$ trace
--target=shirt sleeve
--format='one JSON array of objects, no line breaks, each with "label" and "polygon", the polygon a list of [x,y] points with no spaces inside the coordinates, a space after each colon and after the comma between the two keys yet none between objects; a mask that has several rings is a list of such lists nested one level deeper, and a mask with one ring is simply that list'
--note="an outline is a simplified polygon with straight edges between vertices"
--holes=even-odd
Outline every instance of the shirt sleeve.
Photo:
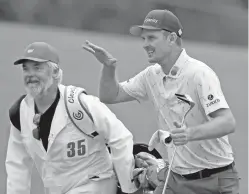
[{"label": "shirt sleeve", "polygon": [[31,182],[31,177],[33,165],[33,161],[32,159],[27,152],[22,142],[20,131],[17,129],[11,124],[10,134],[8,144],[6,159],[5,163],[6,167],[7,177],[7,194],[30,194]]},{"label": "shirt sleeve", "polygon": [[126,81],[120,83],[120,88],[121,86],[123,90],[131,96],[135,98],[139,101],[141,101],[148,100],[148,96],[146,88],[146,80],[147,68],[136,75],[132,78],[131,78]]},{"label": "shirt sleeve", "polygon": [[221,88],[220,82],[218,76],[210,69],[204,69],[197,74],[196,73],[195,79],[197,90],[198,95],[203,108],[206,114],[207,115],[219,109],[224,108],[229,108],[228,103],[227,103]]},{"label": "shirt sleeve", "polygon": [[97,132],[104,137],[108,144],[111,150],[112,159],[114,166],[115,171],[117,175],[122,191],[126,193],[132,193],[138,190],[135,185],[132,181],[132,173],[135,166],[134,162],[133,149],[133,136],[131,133],[124,125],[115,115],[104,103],[100,102],[98,98],[93,96],[87,95],[89,96],[85,96],[84,100],[87,104],[89,110],[93,117],[94,122]]}]

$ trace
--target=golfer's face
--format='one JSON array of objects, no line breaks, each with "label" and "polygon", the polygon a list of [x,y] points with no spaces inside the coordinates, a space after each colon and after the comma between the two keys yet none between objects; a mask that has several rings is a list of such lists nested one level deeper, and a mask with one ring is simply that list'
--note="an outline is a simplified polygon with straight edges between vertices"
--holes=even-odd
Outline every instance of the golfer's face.
[{"label": "golfer's face", "polygon": [[141,36],[143,40],[143,47],[147,53],[149,62],[152,63],[160,63],[165,60],[165,57],[167,57],[167,53],[168,53],[170,48],[169,48],[168,44],[169,44],[166,36],[165,35],[163,30],[156,30],[158,31],[152,30],[146,30],[144,29],[141,35]]}]

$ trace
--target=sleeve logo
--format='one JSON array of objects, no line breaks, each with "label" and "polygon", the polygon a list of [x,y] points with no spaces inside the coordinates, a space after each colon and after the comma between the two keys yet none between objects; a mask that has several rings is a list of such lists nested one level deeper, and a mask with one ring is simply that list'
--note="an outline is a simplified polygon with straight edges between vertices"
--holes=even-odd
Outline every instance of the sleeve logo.
[{"label": "sleeve logo", "polygon": [[219,102],[221,101],[219,99],[215,99],[215,100],[205,105],[208,107],[210,107],[210,106]]},{"label": "sleeve logo", "polygon": [[208,100],[213,100],[214,96],[211,94],[209,95],[208,96]]}]

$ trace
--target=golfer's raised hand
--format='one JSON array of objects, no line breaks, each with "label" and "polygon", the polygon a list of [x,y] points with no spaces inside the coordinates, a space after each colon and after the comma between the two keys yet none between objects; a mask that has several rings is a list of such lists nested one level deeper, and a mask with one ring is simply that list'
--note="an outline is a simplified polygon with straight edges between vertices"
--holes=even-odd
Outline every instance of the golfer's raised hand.
[{"label": "golfer's raised hand", "polygon": [[115,66],[117,61],[117,59],[113,57],[110,53],[103,48],[100,47],[88,41],[87,42],[86,40],[85,45],[82,46],[85,50],[93,54],[99,62],[106,66]]}]

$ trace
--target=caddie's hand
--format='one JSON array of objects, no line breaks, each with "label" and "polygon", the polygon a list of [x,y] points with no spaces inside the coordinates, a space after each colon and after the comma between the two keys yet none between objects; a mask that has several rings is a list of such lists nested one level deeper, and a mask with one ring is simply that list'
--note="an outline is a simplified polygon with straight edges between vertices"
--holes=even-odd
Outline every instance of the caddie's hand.
[{"label": "caddie's hand", "polygon": [[141,152],[137,154],[136,155],[135,161],[137,166],[141,168],[141,167],[145,168],[149,168],[148,167],[153,165],[157,166],[158,164],[158,160],[152,155],[146,152]]},{"label": "caddie's hand", "polygon": [[183,145],[187,144],[189,140],[189,134],[187,129],[185,125],[181,126],[179,123],[175,122],[174,121],[174,126],[175,124],[176,128],[171,130],[171,135],[173,142],[176,146]]},{"label": "caddie's hand", "polygon": [[149,166],[147,169],[147,179],[149,184],[155,189],[160,183],[160,181],[158,179],[158,167],[154,165],[153,166]]},{"label": "caddie's hand", "polygon": [[95,56],[98,61],[106,66],[115,66],[117,61],[117,59],[113,57],[110,53],[103,48],[100,47],[88,41],[87,42],[86,40],[85,45],[82,46],[85,50],[91,53]]},{"label": "caddie's hand", "polygon": [[134,181],[136,187],[139,188],[143,187],[144,188],[148,186],[148,182],[146,176],[147,170],[144,168],[135,168],[133,171],[133,177],[132,181]]},{"label": "caddie's hand", "polygon": [[161,130],[157,130],[152,136],[149,142],[148,149],[150,151],[152,151],[157,145],[157,144],[161,143],[165,144],[165,139],[169,137],[170,135],[170,133],[166,131]]}]

